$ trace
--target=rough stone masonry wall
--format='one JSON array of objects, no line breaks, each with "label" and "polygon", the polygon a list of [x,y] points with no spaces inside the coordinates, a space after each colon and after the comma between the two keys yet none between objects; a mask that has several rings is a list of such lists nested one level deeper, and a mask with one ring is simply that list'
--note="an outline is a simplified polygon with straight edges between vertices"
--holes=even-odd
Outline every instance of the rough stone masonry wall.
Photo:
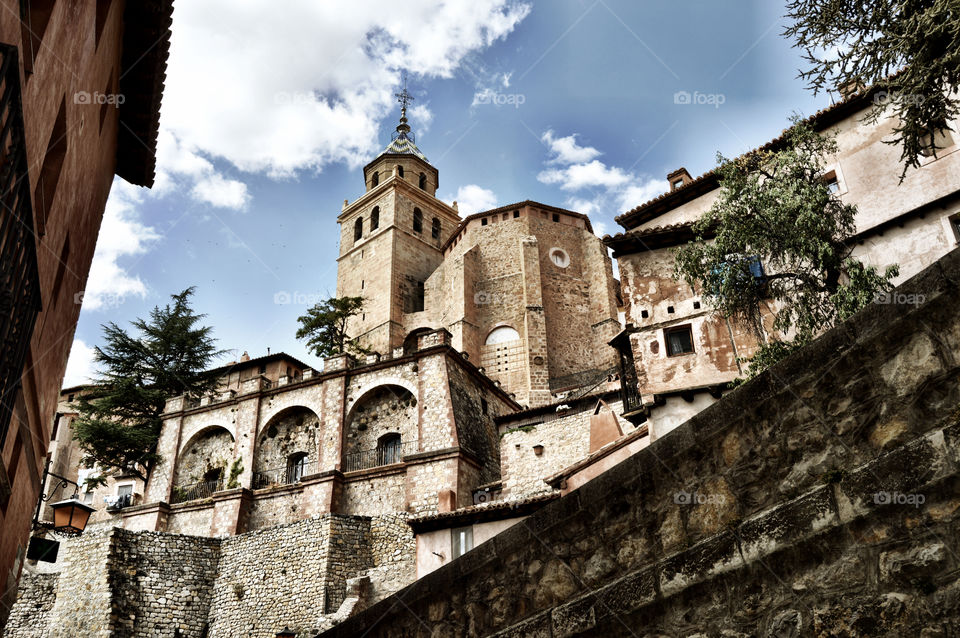
[{"label": "rough stone masonry wall", "polygon": [[899,289],[899,293],[919,295],[917,306],[873,305],[609,471],[399,593],[403,606],[391,597],[329,631],[326,636],[655,636],[951,636],[960,633],[960,318],[956,302],[960,285],[960,251],[955,251]]},{"label": "rough stone masonry wall", "polygon": [[[590,421],[595,409],[594,400],[581,401],[570,413],[550,419],[550,415],[537,417],[529,421],[521,421],[506,424],[500,440],[500,452],[502,467],[502,496],[506,499],[521,499],[553,490],[544,480],[588,456],[590,452]],[[622,412],[620,400],[608,403],[610,409],[618,415]],[[620,424],[625,434],[634,429],[629,422],[622,420]],[[544,445],[540,456],[535,455],[534,445]]]},{"label": "rough stone masonry wall", "polygon": [[58,578],[58,573],[29,573],[25,571],[21,574],[16,603],[12,608],[3,634],[4,638],[10,638],[16,636],[22,638],[49,638],[48,625],[50,611],[55,603]]}]

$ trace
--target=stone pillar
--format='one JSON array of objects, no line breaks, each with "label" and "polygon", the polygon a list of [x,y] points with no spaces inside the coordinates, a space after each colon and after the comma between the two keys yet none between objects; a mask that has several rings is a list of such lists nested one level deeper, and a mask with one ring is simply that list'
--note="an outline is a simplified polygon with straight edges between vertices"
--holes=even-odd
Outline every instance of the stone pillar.
[{"label": "stone pillar", "polygon": [[549,366],[547,350],[547,336],[541,290],[540,261],[538,242],[534,236],[521,238],[521,265],[524,290],[524,322],[526,345],[527,381],[527,395],[526,399],[530,406],[544,405],[552,402],[553,398],[549,388]]},{"label": "stone pillar", "polygon": [[343,477],[342,473],[336,470],[331,470],[303,478],[300,484],[303,488],[302,495],[301,512],[304,517],[310,517],[318,515],[337,512],[342,488]]},{"label": "stone pillar", "polygon": [[252,492],[244,488],[238,488],[230,490],[218,492],[213,495],[214,508],[211,520],[210,537],[232,536],[245,531],[247,515],[252,501]]},{"label": "stone pillar", "polygon": [[122,509],[122,528],[133,531],[165,531],[170,509],[169,505],[164,502],[156,502],[145,505]]}]

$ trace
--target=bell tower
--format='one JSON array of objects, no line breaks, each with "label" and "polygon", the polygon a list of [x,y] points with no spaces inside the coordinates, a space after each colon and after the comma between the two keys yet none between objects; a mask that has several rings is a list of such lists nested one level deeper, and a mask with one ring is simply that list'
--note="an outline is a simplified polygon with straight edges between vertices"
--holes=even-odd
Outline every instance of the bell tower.
[{"label": "bell tower", "polygon": [[413,99],[404,83],[403,89],[397,96],[401,109],[400,121],[387,147],[363,169],[365,192],[353,202],[346,201],[338,218],[341,239],[338,261],[337,296],[362,296],[365,300],[363,312],[348,324],[348,334],[359,339],[366,348],[385,354],[402,345],[408,333],[416,328],[434,324],[431,313],[437,310],[426,307],[425,282],[443,261],[442,246],[461,222],[457,211],[437,198],[438,173],[417,146],[406,115],[407,107]]}]

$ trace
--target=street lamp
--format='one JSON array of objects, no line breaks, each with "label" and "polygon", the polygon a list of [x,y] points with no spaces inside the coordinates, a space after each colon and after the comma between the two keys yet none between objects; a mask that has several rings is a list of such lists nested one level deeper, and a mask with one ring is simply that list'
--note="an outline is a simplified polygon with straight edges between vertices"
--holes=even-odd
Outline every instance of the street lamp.
[{"label": "street lamp", "polygon": [[[91,514],[96,509],[79,501],[79,485],[75,482],[49,471],[50,463],[48,459],[40,483],[40,493],[32,527],[35,532],[45,530],[57,534],[74,536],[83,532]],[[47,562],[56,562],[59,548],[59,542],[37,536],[32,536],[28,547],[27,558]],[[53,523],[39,520],[43,503],[49,501],[57,490],[70,486],[75,485],[75,491],[71,498],[51,504],[54,514]],[[59,480],[47,494],[43,493],[48,475]]]},{"label": "street lamp", "polygon": [[67,535],[78,535],[83,532],[91,513],[97,510],[93,507],[81,502],[76,494],[70,499],[51,504],[54,514],[53,528],[55,532]]}]

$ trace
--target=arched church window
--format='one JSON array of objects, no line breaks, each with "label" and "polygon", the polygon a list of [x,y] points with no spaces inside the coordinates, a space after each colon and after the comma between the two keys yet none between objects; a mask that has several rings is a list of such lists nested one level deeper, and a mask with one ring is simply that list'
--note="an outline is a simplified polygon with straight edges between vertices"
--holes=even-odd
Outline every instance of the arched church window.
[{"label": "arched church window", "polygon": [[418,233],[422,232],[423,228],[423,216],[422,211],[418,208],[414,208],[413,215],[413,231]]},{"label": "arched church window", "polygon": [[375,206],[371,213],[370,223],[370,227],[371,231],[376,230],[379,226],[379,221],[380,211],[379,206]]},{"label": "arched church window", "polygon": [[402,461],[402,450],[401,435],[397,433],[391,433],[383,436],[378,440],[377,449],[377,461],[378,465],[386,465],[394,463],[398,463]]},{"label": "arched church window", "polygon": [[510,342],[520,340],[520,336],[516,329],[510,326],[499,326],[489,333],[485,341],[485,345],[497,344]]},{"label": "arched church window", "polygon": [[308,457],[307,453],[299,452],[290,455],[287,460],[286,483],[291,484],[296,483],[300,481],[304,475]]},{"label": "arched church window", "polygon": [[423,190],[426,190],[427,184],[427,178],[425,174],[426,173],[421,172],[419,175],[419,188]]},{"label": "arched church window", "polygon": [[362,238],[363,230],[363,221],[361,216],[355,221],[354,230],[354,242]]},{"label": "arched church window", "polygon": [[404,176],[404,170],[402,165],[397,165],[396,168],[397,175],[401,178],[405,177]]},{"label": "arched church window", "polygon": [[375,171],[372,176],[371,181],[372,186],[374,187],[378,186],[379,182],[379,172]]},{"label": "arched church window", "polygon": [[437,240],[440,236],[441,228],[441,224],[439,218],[433,218],[432,223],[432,238]]}]

